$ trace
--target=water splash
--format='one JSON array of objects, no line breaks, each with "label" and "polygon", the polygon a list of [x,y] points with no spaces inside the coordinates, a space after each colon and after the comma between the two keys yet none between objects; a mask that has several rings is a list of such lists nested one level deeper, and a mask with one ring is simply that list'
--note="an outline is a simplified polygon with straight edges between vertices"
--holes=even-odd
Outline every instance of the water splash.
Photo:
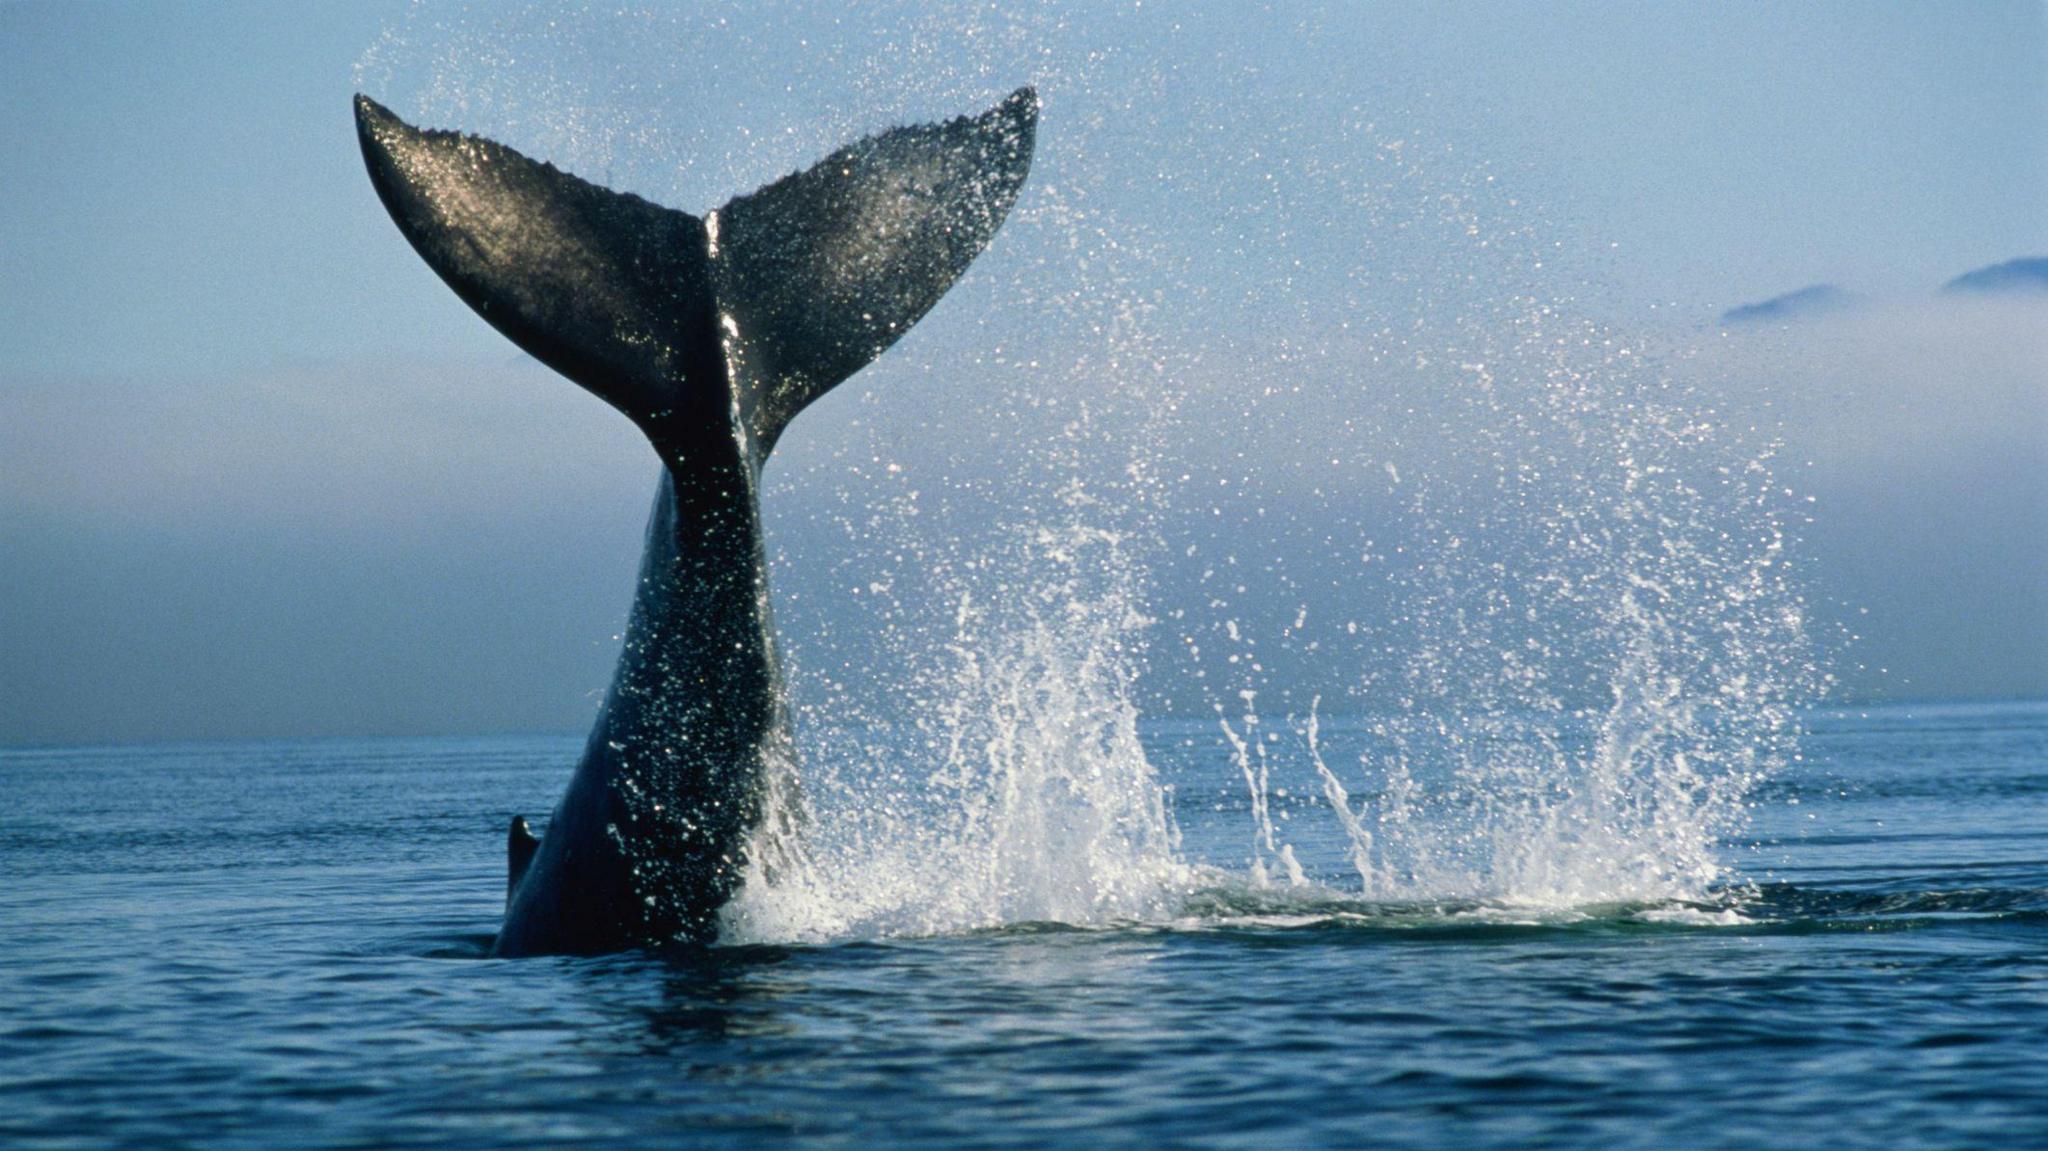
[{"label": "water splash", "polygon": [[1750,788],[1796,753],[1795,715],[1812,688],[1802,602],[1785,564],[1785,514],[1764,452],[1721,434],[1721,420],[1673,374],[1597,328],[1579,326],[1580,345],[1604,348],[1590,366],[1546,350],[1520,388],[1483,396],[1477,405],[1519,450],[1480,475],[1513,516],[1465,514],[1466,493],[1424,492],[1414,506],[1442,547],[1406,581],[1421,606],[1426,652],[1405,679],[1411,720],[1459,707],[1470,719],[1449,750],[1458,786],[1477,798],[1487,834],[1483,860],[1417,859],[1413,866],[1439,883],[1456,874],[1508,898],[1557,904],[1703,899],[1722,877],[1721,839],[1739,829]]},{"label": "water splash", "polygon": [[918,677],[893,721],[848,727],[835,707],[814,705],[807,719],[807,841],[802,863],[781,875],[756,877],[727,915],[729,936],[757,941],[969,930],[1022,922],[1099,923],[1160,918],[1192,883],[1160,782],[1139,739],[1133,643],[1149,621],[1135,611],[1125,539],[1091,522],[1088,494],[1076,483],[1062,492],[1067,519],[1022,527],[1004,553],[979,557],[951,587],[956,610],[941,656]]},{"label": "water splash", "polygon": [[[1325,800],[1336,817],[1347,844],[1346,861],[1358,875],[1364,891],[1371,893],[1379,889],[1375,860],[1373,832],[1353,809],[1350,795],[1335,772],[1330,769],[1321,753],[1319,709],[1322,697],[1317,697],[1312,701],[1304,732],[1305,745],[1320,782]],[[1405,805],[1405,795],[1390,788],[1388,808],[1380,813],[1381,820],[1395,819],[1396,805]]]},{"label": "water splash", "polygon": [[1268,742],[1259,729],[1259,718],[1255,709],[1256,692],[1248,690],[1240,693],[1245,709],[1240,721],[1242,735],[1219,710],[1219,725],[1232,751],[1232,758],[1244,782],[1250,806],[1252,829],[1250,879],[1253,886],[1263,888],[1271,883],[1269,860],[1280,868],[1288,887],[1297,888],[1307,884],[1306,874],[1296,858],[1292,845],[1277,840],[1271,809],[1272,789]]},{"label": "water splash", "polygon": [[[783,9],[712,5],[558,22],[542,7],[490,14],[426,7],[364,61],[371,78],[424,118],[500,135],[604,181],[699,210],[885,124],[957,114],[1029,78],[1046,100],[1033,183],[996,244],[902,345],[811,413],[771,463],[765,495],[804,793],[784,792],[728,926],[739,939],[803,939],[964,930],[1032,920],[1098,923],[1329,899],[1526,907],[1699,900],[1728,883],[1724,856],[1757,780],[1797,754],[1795,713],[1818,689],[1789,542],[1790,504],[1752,415],[1717,411],[1715,383],[1684,356],[1596,319],[1600,250],[1513,197],[1495,165],[1467,158],[1474,129],[1424,93],[1380,89],[1349,65],[1288,90],[1317,54],[1292,25],[1143,10],[882,6],[849,23]],[[1225,748],[1214,782],[1243,792],[1249,825],[1220,853],[1182,843],[1172,790],[1140,740],[1140,714],[1214,716]]]},{"label": "water splash", "polygon": [[1404,539],[1384,583],[1395,609],[1368,627],[1400,661],[1360,680],[1351,696],[1366,720],[1354,781],[1377,800],[1359,805],[1321,745],[1320,696],[1311,702],[1304,738],[1324,798],[1344,834],[1348,864],[1364,894],[1378,899],[1480,898],[1506,904],[1556,907],[1709,900],[1726,880],[1725,841],[1741,829],[1754,784],[1797,755],[1797,713],[1820,687],[1787,550],[1788,493],[1771,477],[1768,452],[1732,435],[1684,375],[1591,323],[1561,323],[1544,307],[1517,324],[1436,334],[1451,371],[1420,374],[1440,395],[1430,409],[1428,465],[1405,468]]}]

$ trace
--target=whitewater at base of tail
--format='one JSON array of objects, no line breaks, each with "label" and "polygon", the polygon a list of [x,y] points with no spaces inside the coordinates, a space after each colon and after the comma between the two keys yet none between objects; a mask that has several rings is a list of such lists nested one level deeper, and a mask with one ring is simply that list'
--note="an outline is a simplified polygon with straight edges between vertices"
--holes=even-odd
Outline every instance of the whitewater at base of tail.
[{"label": "whitewater at base of tail", "polygon": [[[483,960],[501,901],[504,812],[543,809],[578,744],[574,737],[250,743],[0,751],[0,918],[10,929],[0,968],[0,1141],[21,1148],[205,1146],[407,1147],[842,1145],[867,1140],[903,1147],[1154,1146],[2016,1147],[2048,1140],[2048,1094],[2038,1074],[2048,1015],[2048,704],[1826,712],[1809,717],[1805,759],[1754,790],[1751,830],[1722,847],[1744,878],[1693,901],[1534,906],[1493,899],[1368,897],[1296,723],[1269,756],[1269,816],[1308,882],[1256,887],[1247,870],[1249,803],[1231,745],[1211,719],[1133,721],[1187,869],[1172,899],[1092,902],[1088,927],[1046,920],[1116,888],[1078,858],[1045,873],[1079,885],[1063,893],[934,870],[877,899],[888,914],[825,941],[515,962]],[[1323,713],[1319,742],[1326,765],[1342,767],[1373,721]],[[933,892],[932,926],[975,919],[943,906],[974,892],[993,901],[972,927],[917,932],[917,885]],[[1411,811],[1433,811],[1425,772]]]}]

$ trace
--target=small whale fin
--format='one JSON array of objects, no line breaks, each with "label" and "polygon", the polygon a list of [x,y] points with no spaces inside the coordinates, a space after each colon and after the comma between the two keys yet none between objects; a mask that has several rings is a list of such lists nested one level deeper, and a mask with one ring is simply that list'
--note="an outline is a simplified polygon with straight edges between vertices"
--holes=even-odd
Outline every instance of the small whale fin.
[{"label": "small whale fin", "polygon": [[508,869],[507,894],[508,905],[538,851],[540,840],[533,835],[526,819],[522,816],[514,816],[511,822],[507,839]]},{"label": "small whale fin", "polygon": [[412,127],[365,95],[355,99],[359,140],[373,184],[396,223],[426,262],[476,311],[521,348],[630,416],[666,454],[686,453],[706,434],[730,435],[734,401],[762,460],[797,412],[879,355],[930,309],[990,240],[1022,189],[1032,152],[1039,101],[1027,86],[982,115],[886,131],[839,150],[811,168],[776,181],[701,218],[593,184],[488,139]]}]

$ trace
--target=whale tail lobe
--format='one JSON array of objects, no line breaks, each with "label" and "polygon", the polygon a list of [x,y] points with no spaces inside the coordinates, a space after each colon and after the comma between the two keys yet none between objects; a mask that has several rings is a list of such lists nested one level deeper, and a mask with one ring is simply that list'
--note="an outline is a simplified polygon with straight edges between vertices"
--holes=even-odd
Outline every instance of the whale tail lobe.
[{"label": "whale tail lobe", "polygon": [[423,258],[472,308],[527,352],[627,414],[660,446],[684,453],[704,436],[748,435],[762,460],[801,409],[881,354],[931,308],[993,237],[1021,190],[1032,157],[1038,102],[1032,88],[1022,88],[982,115],[886,131],[840,149],[813,166],[732,201],[701,218],[598,186],[484,138],[412,127],[366,96],[355,98],[358,135],[373,183],[396,223]]}]

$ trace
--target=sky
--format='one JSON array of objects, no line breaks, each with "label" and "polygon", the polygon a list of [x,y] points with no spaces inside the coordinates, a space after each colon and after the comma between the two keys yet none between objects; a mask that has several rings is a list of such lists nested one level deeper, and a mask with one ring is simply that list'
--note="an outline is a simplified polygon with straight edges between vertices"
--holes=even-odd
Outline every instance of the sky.
[{"label": "sky", "polygon": [[[1142,427],[1147,463],[1172,476],[1218,474],[1231,499],[1187,497],[1151,518],[1155,617],[1202,609],[1199,574],[1225,520],[1249,548],[1401,533],[1402,496],[1363,489],[1326,523],[1281,462],[1330,451],[1372,477],[1435,459],[1356,391],[1386,349],[1359,330],[1462,331],[1540,297],[1670,356],[1731,427],[1782,438],[1783,487],[1814,498],[1797,555],[1841,698],[1982,698],[2048,693],[2046,329],[2026,303],[1971,308],[1932,294],[1957,273],[2048,248],[2048,10],[2037,4],[1055,6],[998,14],[979,5],[638,7],[405,4],[9,4],[0,8],[0,652],[0,743],[566,729],[585,724],[606,682],[651,486],[652,456],[624,422],[516,352],[450,294],[399,239],[363,177],[347,106],[360,85],[410,118],[492,134],[607,183],[699,211],[889,122],[957,114],[1034,79],[1046,98],[1041,159],[1017,222],[913,338],[811,417],[770,486],[780,611],[796,652],[829,653],[871,610],[847,597],[897,560],[848,536],[849,505],[903,507],[902,475],[963,493],[1025,433],[1069,438],[1028,466],[1115,474]],[[1873,310],[1813,328],[1736,338],[1713,329],[1721,310],[1824,280],[1866,294]],[[1313,583],[1372,607],[1333,559],[1303,560],[1252,599],[1286,617]],[[1345,675],[1334,644],[1268,670],[1279,691]],[[1204,690],[1162,657],[1150,677],[1159,710],[1200,709]],[[917,531],[972,539],[1016,508],[960,496],[961,521]],[[1170,377],[1186,403],[1162,426],[1160,391],[1104,383],[1133,366]],[[978,458],[955,432],[925,435],[949,403],[991,446]],[[1289,503],[1289,529],[1260,534],[1267,499]],[[964,380],[997,399],[956,399]],[[1043,357],[1042,384],[1014,378]]]}]

